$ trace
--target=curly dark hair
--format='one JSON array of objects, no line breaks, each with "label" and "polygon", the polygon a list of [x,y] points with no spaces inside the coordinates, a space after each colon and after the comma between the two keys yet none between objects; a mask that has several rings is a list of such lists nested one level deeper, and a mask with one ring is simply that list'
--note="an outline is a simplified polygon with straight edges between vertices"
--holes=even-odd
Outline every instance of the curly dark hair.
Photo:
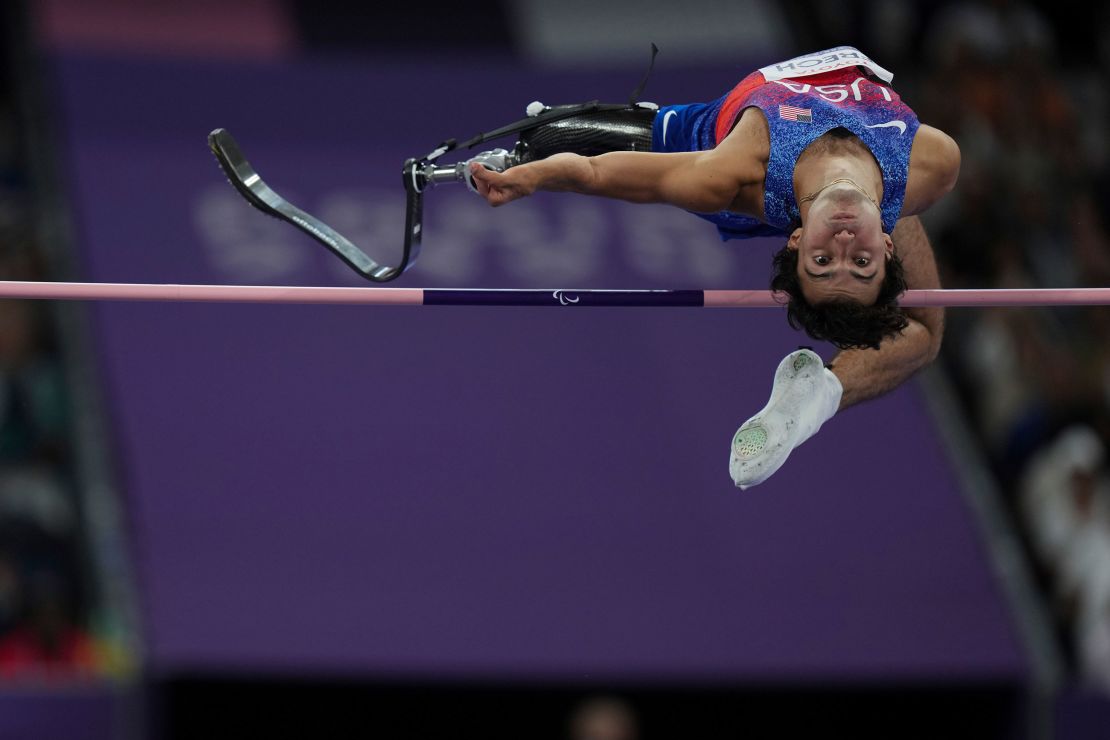
[{"label": "curly dark hair", "polygon": [[788,294],[787,315],[789,324],[796,329],[802,329],[812,338],[819,341],[829,341],[840,349],[861,348],[878,349],[884,337],[896,335],[908,326],[908,320],[897,304],[897,299],[906,289],[903,264],[898,256],[894,255],[887,261],[885,274],[876,302],[870,306],[848,299],[835,299],[815,305],[808,302],[803,294],[798,273],[798,251],[784,246],[773,258],[771,290]]}]

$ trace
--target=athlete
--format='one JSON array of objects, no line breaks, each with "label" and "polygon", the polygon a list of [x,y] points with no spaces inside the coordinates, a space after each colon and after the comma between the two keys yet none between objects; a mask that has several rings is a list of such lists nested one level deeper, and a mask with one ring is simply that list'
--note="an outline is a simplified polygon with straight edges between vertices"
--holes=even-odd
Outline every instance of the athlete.
[{"label": "athlete", "polygon": [[640,202],[670,203],[715,223],[723,239],[782,234],[787,242],[775,256],[772,289],[788,294],[787,320],[816,339],[829,341],[841,349],[827,367],[813,350],[799,349],[780,362],[768,405],[739,428],[730,447],[730,475],[742,489],[763,482],[783,464],[792,450],[811,436],[840,409],[888,392],[936,357],[944,328],[942,309],[899,309],[896,298],[907,288],[940,287],[932,251],[918,216],[954,187],[960,169],[960,149],[947,134],[921,123],[890,86],[893,75],[853,47],[838,47],[767,66],[750,74],[731,91],[712,103],[667,106],[620,123],[625,140],[606,140],[604,153],[594,153],[612,125],[588,120],[564,122],[561,137],[538,132],[518,145],[523,163],[497,173],[474,162],[469,168],[475,190],[495,207],[541,190],[574,192]]}]

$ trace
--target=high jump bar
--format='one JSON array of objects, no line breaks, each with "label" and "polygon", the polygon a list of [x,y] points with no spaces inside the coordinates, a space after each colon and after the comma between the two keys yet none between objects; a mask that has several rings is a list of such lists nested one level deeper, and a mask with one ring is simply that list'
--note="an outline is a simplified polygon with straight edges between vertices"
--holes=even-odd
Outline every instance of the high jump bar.
[{"label": "high jump bar", "polygon": [[[59,300],[135,301],[396,305],[506,306],[717,307],[721,308],[782,307],[786,298],[765,290],[699,290],[451,289],[165,284],[0,281],[0,298]],[[898,304],[904,307],[946,306],[951,307],[996,307],[1090,305],[1110,305],[1110,288],[1062,288],[1058,289],[933,289],[905,291]]]}]

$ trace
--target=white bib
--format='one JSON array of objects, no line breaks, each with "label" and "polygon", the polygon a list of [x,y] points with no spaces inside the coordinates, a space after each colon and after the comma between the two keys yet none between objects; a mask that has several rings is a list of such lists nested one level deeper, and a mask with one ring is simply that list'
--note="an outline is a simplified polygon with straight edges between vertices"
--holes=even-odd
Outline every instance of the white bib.
[{"label": "white bib", "polygon": [[893,74],[879,65],[857,49],[849,46],[841,46],[828,50],[801,56],[764,67],[759,70],[767,81],[772,81],[810,76],[846,67],[863,66],[878,78],[889,84],[893,79]]}]

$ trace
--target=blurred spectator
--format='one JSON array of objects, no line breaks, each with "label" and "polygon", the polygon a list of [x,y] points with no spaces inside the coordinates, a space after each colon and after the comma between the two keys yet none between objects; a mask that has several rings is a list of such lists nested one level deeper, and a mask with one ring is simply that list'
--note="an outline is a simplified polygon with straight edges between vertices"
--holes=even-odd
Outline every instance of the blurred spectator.
[{"label": "blurred spectator", "polygon": [[1110,614],[1110,519],[1107,515],[1107,506],[1110,501],[1110,478],[1106,474],[1102,454],[1097,465],[1072,470],[1068,488],[1060,490],[1061,495],[1070,495],[1075,515],[1075,525],[1061,555],[1057,585],[1058,597],[1066,606],[1065,619],[1072,632],[1072,649],[1081,680],[1110,691],[1110,663],[1104,663],[1106,658],[1104,640]]},{"label": "blurred spectator", "polygon": [[72,601],[68,594],[69,586],[61,574],[48,570],[39,570],[31,574],[25,591],[27,603],[25,616],[8,635],[0,640],[0,677],[45,680],[93,675],[97,665],[96,652],[92,638],[77,625]]},{"label": "blurred spectator", "polygon": [[[950,288],[1110,286],[1110,83],[1110,7],[1094,7],[1076,24],[1067,5],[1014,0],[952,0],[935,3],[860,1],[838,6],[804,0],[785,3],[798,49],[854,44],[897,72],[904,96],[925,121],[950,133],[960,143],[964,164],[956,191],[922,218],[934,241],[943,285]],[[1009,504],[1011,517],[1027,545],[1048,601],[1055,606],[1060,636],[1080,680],[1110,692],[1110,488],[1105,455],[1110,440],[1110,312],[1106,308],[950,310],[941,362],[951,376]]]},{"label": "blurred spectator", "polygon": [[931,20],[926,38],[927,54],[933,63],[948,67],[960,64],[972,56],[987,62],[1009,63],[1020,56],[1053,54],[1056,47],[1055,31],[1047,18],[1036,5],[1020,0],[962,0],[942,4]]},{"label": "blurred spectator", "polygon": [[[69,465],[70,417],[65,380],[48,303],[5,299],[0,302],[0,547],[0,680],[38,681],[87,676],[97,665],[95,642],[83,626],[88,621],[89,585],[80,508]],[[10,89],[0,84],[0,280],[48,280],[40,247],[33,236],[32,196]]]},{"label": "blurred spectator", "polygon": [[1087,425],[1075,425],[1062,432],[1030,462],[1021,484],[1020,510],[1045,587],[1050,591],[1059,620],[1062,639],[1069,658],[1084,677],[1103,673],[1110,678],[1110,664],[1099,666],[1100,636],[1110,624],[1103,624],[1110,601],[1110,477],[1107,473],[1105,445],[1096,432]]},{"label": "blurred spectator", "polygon": [[1095,431],[1086,425],[1076,425],[1065,430],[1047,447],[1041,450],[1031,461],[1023,478],[1020,503],[1024,526],[1030,531],[1035,552],[1039,560],[1050,567],[1062,563],[1069,544],[1085,517],[1106,520],[1110,514],[1104,501],[1094,499],[1090,494],[1092,486],[1104,486],[1108,482],[1095,478],[1103,468],[1106,458],[1105,446]]},{"label": "blurred spectator", "polygon": [[1080,660],[1079,672],[1086,687],[1110,695],[1110,599],[1104,599],[1099,602],[1092,603],[1090,607],[1082,613],[1079,625],[1077,643]]},{"label": "blurred spectator", "polygon": [[15,462],[38,462],[57,465],[63,460],[67,429],[65,387],[58,359],[45,349],[42,325],[41,306],[30,301],[0,301],[0,464]]},{"label": "blurred spectator", "polygon": [[[923,29],[922,58],[905,93],[924,121],[942,127],[960,143],[964,161],[959,184],[943,208],[927,218],[946,288],[1110,286],[1110,237],[1105,213],[1110,206],[1109,65],[1095,50],[1110,47],[1110,11],[1093,10],[1088,24],[1065,23],[1061,9],[1019,0],[958,0],[934,6]],[[1110,692],[1110,475],[1106,464],[1110,433],[1110,316],[1105,308],[950,310],[942,364],[948,369],[1000,483],[1058,621],[1060,638],[1079,680]]]},{"label": "blurred spectator", "polygon": [[[7,552],[0,564],[0,677],[36,680],[83,675],[94,666],[93,643],[81,628],[83,566],[78,552],[81,533],[75,493],[67,477],[68,408],[60,362],[49,341],[48,326],[42,306],[29,301],[0,301],[0,527]],[[34,279],[38,277],[25,245],[18,245],[0,259],[0,271],[5,279]]]},{"label": "blurred spectator", "polygon": [[18,564],[15,558],[8,552],[0,550],[0,635],[4,635],[10,632],[17,624],[22,606],[22,591],[19,579]]}]

